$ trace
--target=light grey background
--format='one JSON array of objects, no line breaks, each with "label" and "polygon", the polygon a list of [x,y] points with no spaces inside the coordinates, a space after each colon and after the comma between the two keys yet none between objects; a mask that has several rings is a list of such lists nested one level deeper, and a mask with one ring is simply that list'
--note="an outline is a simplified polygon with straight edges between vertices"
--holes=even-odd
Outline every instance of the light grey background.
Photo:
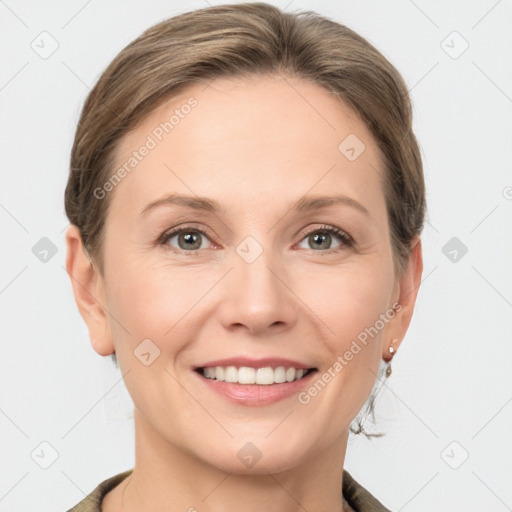
[{"label": "light grey background", "polygon": [[[512,134],[511,1],[296,1],[269,2],[288,10],[313,9],[351,27],[377,46],[402,73],[413,95],[415,131],[423,151],[429,212],[423,238],[425,268],[416,311],[408,334],[392,363],[393,373],[379,397],[376,428],[388,434],[380,439],[350,438],[345,467],[390,509],[408,512],[430,511],[499,512],[512,509],[512,401],[511,284]],[[207,1],[38,1],[0,0],[1,68],[0,73],[1,131],[0,140],[1,160],[0,217],[2,240],[0,283],[1,359],[0,431],[1,435],[0,510],[25,512],[67,510],[104,479],[134,466],[134,442],[129,397],[110,358],[101,358],[91,348],[84,325],[75,306],[65,265],[63,194],[67,176],[69,155],[79,111],[89,89],[112,58],[147,27],[162,19],[184,11],[207,6]],[[45,236],[57,247],[54,256],[35,245]],[[51,50],[53,44],[59,44],[53,55],[40,55]],[[455,236],[460,247],[446,245]],[[468,248],[461,258],[460,242]]]}]

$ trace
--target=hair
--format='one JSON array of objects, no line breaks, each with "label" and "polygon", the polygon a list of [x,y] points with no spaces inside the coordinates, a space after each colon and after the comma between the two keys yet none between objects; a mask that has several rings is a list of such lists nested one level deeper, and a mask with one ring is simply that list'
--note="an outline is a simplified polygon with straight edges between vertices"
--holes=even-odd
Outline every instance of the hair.
[{"label": "hair", "polygon": [[[103,272],[102,247],[104,228],[112,193],[99,197],[95,192],[111,179],[114,170],[116,151],[125,135],[132,130],[155,109],[192,84],[210,82],[216,78],[282,75],[304,79],[323,87],[350,107],[363,120],[375,139],[383,160],[383,182],[396,275],[401,275],[408,266],[413,238],[422,232],[426,207],[424,178],[419,147],[412,129],[412,107],[405,82],[393,65],[368,41],[347,27],[311,11],[290,13],[265,3],[244,3],[209,7],[181,14],[157,23],[125,47],[104,71],[87,97],[80,116],[71,153],[70,171],[65,193],[65,209],[70,223],[79,228],[85,251]],[[368,403],[373,411],[373,391]]]}]

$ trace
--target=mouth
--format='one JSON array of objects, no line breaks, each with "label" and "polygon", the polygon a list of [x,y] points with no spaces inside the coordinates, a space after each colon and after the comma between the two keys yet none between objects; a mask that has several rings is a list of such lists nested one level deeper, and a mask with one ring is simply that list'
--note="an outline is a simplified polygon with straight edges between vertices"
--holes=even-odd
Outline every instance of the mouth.
[{"label": "mouth", "polygon": [[239,406],[264,407],[292,397],[311,384],[318,370],[316,367],[307,368],[307,367],[298,368],[286,365],[272,366],[262,366],[253,362],[254,366],[204,366],[194,368],[194,373],[203,385],[212,392]]},{"label": "mouth", "polygon": [[257,385],[266,386],[290,383],[306,378],[310,374],[318,371],[316,367],[310,368],[300,368],[279,366],[275,367],[269,366],[257,368],[245,366],[221,366],[199,367],[193,370],[206,379],[222,382],[244,385]]}]

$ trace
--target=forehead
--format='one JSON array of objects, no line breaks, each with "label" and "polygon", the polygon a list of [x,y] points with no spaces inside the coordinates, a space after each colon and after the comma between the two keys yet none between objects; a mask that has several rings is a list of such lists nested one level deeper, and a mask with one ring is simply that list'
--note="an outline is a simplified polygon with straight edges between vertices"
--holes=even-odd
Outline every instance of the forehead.
[{"label": "forehead", "polygon": [[195,84],[185,89],[152,112],[121,141],[116,156],[116,169],[123,167],[130,171],[116,188],[113,201],[119,196],[140,207],[166,192],[179,192],[215,197],[220,201],[267,203],[278,203],[281,198],[287,202],[309,193],[321,194],[335,190],[355,196],[367,203],[383,204],[381,181],[382,167],[380,152],[371,134],[356,112],[323,87],[302,79],[280,76],[251,77],[218,79],[209,84]]}]

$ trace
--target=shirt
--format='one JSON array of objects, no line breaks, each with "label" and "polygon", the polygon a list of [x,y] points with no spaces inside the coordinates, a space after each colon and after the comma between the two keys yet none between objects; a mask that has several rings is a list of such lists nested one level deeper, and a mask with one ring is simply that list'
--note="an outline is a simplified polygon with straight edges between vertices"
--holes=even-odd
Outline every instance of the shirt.
[{"label": "shirt", "polygon": [[[343,504],[346,512],[391,512],[381,503],[367,490],[352,477],[344,468],[343,475],[342,492]],[[66,512],[101,512],[101,504],[105,495],[132,473],[132,469],[106,479],[102,482],[88,495],[81,501]]]}]

